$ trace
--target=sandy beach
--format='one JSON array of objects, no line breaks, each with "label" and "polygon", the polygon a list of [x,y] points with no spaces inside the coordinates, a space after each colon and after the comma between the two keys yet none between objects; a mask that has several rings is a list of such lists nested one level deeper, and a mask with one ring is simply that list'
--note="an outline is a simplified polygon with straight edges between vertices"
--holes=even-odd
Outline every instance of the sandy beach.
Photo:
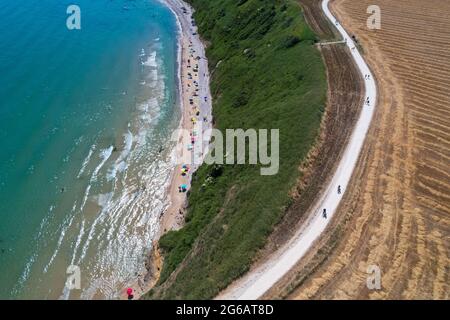
[{"label": "sandy beach", "polygon": [[[183,226],[187,201],[187,193],[179,190],[180,186],[185,185],[189,191],[192,175],[199,166],[191,163],[185,163],[188,169],[186,173],[182,175],[183,165],[180,160],[182,156],[190,158],[194,152],[203,159],[203,151],[208,144],[209,138],[198,133],[199,126],[203,132],[212,127],[211,98],[209,80],[208,62],[205,56],[205,47],[197,32],[197,28],[192,18],[193,9],[186,3],[180,0],[161,0],[173,11],[177,18],[180,31],[179,38],[179,55],[178,59],[179,73],[179,101],[181,109],[181,117],[179,128],[189,132],[190,137],[183,137],[179,135],[177,145],[174,151],[173,161],[175,166],[172,172],[171,182],[167,191],[169,205],[165,211],[161,214],[159,232],[155,240],[151,256],[147,265],[149,272],[130,287],[134,289],[134,299],[138,299],[153,286],[159,276],[162,260],[157,247],[157,242],[162,235],[171,230],[178,230]],[[127,299],[125,289],[120,297]],[[191,139],[195,139],[193,144],[187,142]]]},{"label": "sandy beach", "polygon": [[[208,64],[205,54],[204,46],[197,33],[197,27],[192,24],[192,9],[185,2],[178,0],[165,0],[177,17],[181,29],[180,40],[181,51],[180,54],[180,104],[182,111],[182,116],[179,128],[186,129],[191,134],[194,139],[198,139],[194,136],[194,128],[196,123],[202,123],[201,129],[204,131],[211,128],[211,97],[209,89],[209,79]],[[192,175],[198,167],[194,164],[186,163],[189,169],[188,173],[184,176],[181,174],[183,165],[179,164],[183,152],[191,153],[194,152],[201,152],[201,141],[196,140],[195,145],[191,151],[187,151],[189,136],[184,142],[180,135],[175,156],[177,165],[172,175],[171,183],[168,191],[168,195],[171,204],[162,216],[160,232],[160,236],[170,230],[182,227],[184,220],[184,209],[186,202],[186,193],[179,191],[179,185],[187,185],[189,190]]]}]

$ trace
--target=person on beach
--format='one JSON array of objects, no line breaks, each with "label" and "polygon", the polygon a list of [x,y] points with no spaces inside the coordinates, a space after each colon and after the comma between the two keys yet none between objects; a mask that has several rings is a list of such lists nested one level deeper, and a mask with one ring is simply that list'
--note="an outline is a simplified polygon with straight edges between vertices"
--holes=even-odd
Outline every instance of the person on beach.
[{"label": "person on beach", "polygon": [[341,187],[339,184],[338,189],[337,191],[340,196],[341,192]]},{"label": "person on beach", "polygon": [[325,209],[323,209],[323,211],[322,215],[324,219],[327,219],[327,210]]},{"label": "person on beach", "polygon": [[127,294],[128,300],[133,300],[134,296],[133,294],[133,290],[132,288],[128,288],[127,290]]}]

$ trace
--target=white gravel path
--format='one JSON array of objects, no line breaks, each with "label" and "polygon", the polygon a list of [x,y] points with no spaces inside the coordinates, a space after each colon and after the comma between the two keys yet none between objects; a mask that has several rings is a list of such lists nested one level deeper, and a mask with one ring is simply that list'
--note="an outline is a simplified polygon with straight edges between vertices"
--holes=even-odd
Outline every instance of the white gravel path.
[{"label": "white gravel path", "polygon": [[[329,0],[324,0],[321,5],[326,16],[338,29],[346,43],[365,81],[366,98],[370,100],[368,105],[365,100],[358,120],[346,149],[335,173],[330,183],[310,214],[309,218],[304,225],[290,241],[276,252],[270,259],[234,283],[217,298],[222,299],[234,299],[251,300],[258,299],[288,272],[308,251],[326,228],[335,213],[353,173],[355,167],[371,122],[377,100],[377,89],[372,73],[349,35],[337,21],[328,9]],[[323,218],[323,208],[327,211],[327,219]],[[338,186],[342,187],[342,195],[337,192]]]}]

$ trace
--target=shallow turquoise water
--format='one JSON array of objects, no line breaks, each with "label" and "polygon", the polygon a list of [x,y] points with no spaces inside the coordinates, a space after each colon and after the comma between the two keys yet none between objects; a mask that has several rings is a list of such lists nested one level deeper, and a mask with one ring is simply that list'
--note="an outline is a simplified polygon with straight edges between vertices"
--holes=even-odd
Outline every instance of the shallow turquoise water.
[{"label": "shallow turquoise water", "polygon": [[[168,181],[171,167],[168,137],[178,123],[180,115],[177,105],[177,28],[175,18],[169,9],[156,0],[90,0],[62,1],[0,0],[0,298],[115,298],[118,290],[141,273],[144,264],[142,258],[148,250],[157,227],[157,220],[165,205],[163,190]],[[66,270],[69,265],[79,265],[81,273],[81,290],[65,291]],[[66,10],[69,4],[77,4],[81,9],[81,30],[67,30],[66,25]]]}]

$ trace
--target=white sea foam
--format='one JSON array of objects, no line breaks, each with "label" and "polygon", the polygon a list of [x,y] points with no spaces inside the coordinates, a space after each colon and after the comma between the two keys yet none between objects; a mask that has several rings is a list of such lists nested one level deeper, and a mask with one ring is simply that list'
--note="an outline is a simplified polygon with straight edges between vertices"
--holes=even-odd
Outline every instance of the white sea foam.
[{"label": "white sea foam", "polygon": [[85,220],[83,219],[81,223],[81,227],[76,241],[75,246],[73,250],[73,253],[71,261],[71,265],[75,265],[74,264],[76,258],[76,254],[79,247],[81,243],[82,237],[84,236]]},{"label": "white sea foam", "polygon": [[66,233],[67,229],[71,224],[74,218],[74,216],[72,216],[68,225],[63,227],[61,231],[60,236],[57,243],[56,249],[55,249],[53,254],[46,266],[44,267],[43,272],[43,273],[47,273],[49,268],[52,264],[58,253],[61,246]]},{"label": "white sea foam", "polygon": [[146,61],[142,62],[143,65],[148,67],[152,67],[156,68],[158,65],[156,59],[156,51],[154,51],[148,56]]},{"label": "white sea foam", "polygon": [[89,195],[91,187],[91,184],[89,184],[86,189],[84,194],[82,204],[80,208],[80,211],[84,211],[83,210],[87,202]]},{"label": "white sea foam", "polygon": [[95,181],[97,178],[98,173],[107,161],[111,155],[115,147],[111,146],[107,149],[103,149],[100,153],[101,162],[100,163],[95,169],[91,177],[91,182]]},{"label": "white sea foam", "polygon": [[87,156],[84,160],[81,168],[77,176],[77,179],[79,179],[85,171],[88,164],[96,147],[95,145],[92,145]]},{"label": "white sea foam", "polygon": [[76,199],[73,206],[72,205],[71,215],[68,217],[66,217],[62,225],[60,236],[58,240],[56,248],[52,256],[47,264],[43,269],[43,273],[47,273],[49,268],[52,264],[54,260],[59,252],[61,246],[66,233],[68,229],[72,224],[73,221],[75,217],[75,213],[77,203]]},{"label": "white sea foam", "polygon": [[143,122],[139,126],[139,130],[137,134],[136,141],[136,149],[141,150],[147,143],[147,137],[151,129],[153,124],[154,125],[160,114],[160,108],[159,103],[157,98],[153,97],[146,102],[138,106],[138,110],[141,112],[138,118]]},{"label": "white sea foam", "polygon": [[147,76],[147,78],[148,82],[146,82],[147,86],[152,88],[156,88],[157,87],[158,75],[158,71],[157,69],[153,69],[151,70],[150,70]]},{"label": "white sea foam", "polygon": [[102,207],[102,209],[106,209],[108,207],[109,203],[111,200],[113,196],[113,193],[111,192],[109,193],[104,194],[100,194],[95,198],[97,198],[97,202],[100,207]]},{"label": "white sea foam", "polygon": [[31,270],[32,265],[33,265],[37,258],[37,252],[34,252],[28,261],[25,266],[25,268],[20,277],[18,282],[13,290],[15,292],[19,290],[19,288],[23,287],[24,283],[26,282],[29,277]]},{"label": "white sea foam", "polygon": [[127,161],[126,163],[127,158],[131,152],[133,143],[133,135],[129,130],[128,132],[124,134],[124,148],[120,155],[113,165],[109,170],[107,174],[107,181],[111,181],[116,178],[116,176],[118,172],[122,172],[126,170],[128,166]]},{"label": "white sea foam", "polygon": [[[82,299],[92,298],[97,292],[101,292],[105,297],[112,298],[117,297],[117,287],[135,279],[136,273],[141,274],[146,271],[143,261],[139,260],[150,247],[153,238],[158,229],[159,213],[167,206],[164,193],[170,181],[168,173],[172,167],[162,159],[153,161],[144,167],[149,172],[142,175],[142,180],[146,182],[146,188],[142,189],[135,185],[129,184],[116,195],[107,194],[99,196],[97,200],[102,209],[90,227],[90,231],[84,244],[79,261],[83,260],[93,238],[102,239],[101,244],[97,244],[100,254],[96,263],[91,271],[96,274],[111,274],[100,278],[93,279],[82,293]],[[101,224],[102,228],[96,228]]]}]

